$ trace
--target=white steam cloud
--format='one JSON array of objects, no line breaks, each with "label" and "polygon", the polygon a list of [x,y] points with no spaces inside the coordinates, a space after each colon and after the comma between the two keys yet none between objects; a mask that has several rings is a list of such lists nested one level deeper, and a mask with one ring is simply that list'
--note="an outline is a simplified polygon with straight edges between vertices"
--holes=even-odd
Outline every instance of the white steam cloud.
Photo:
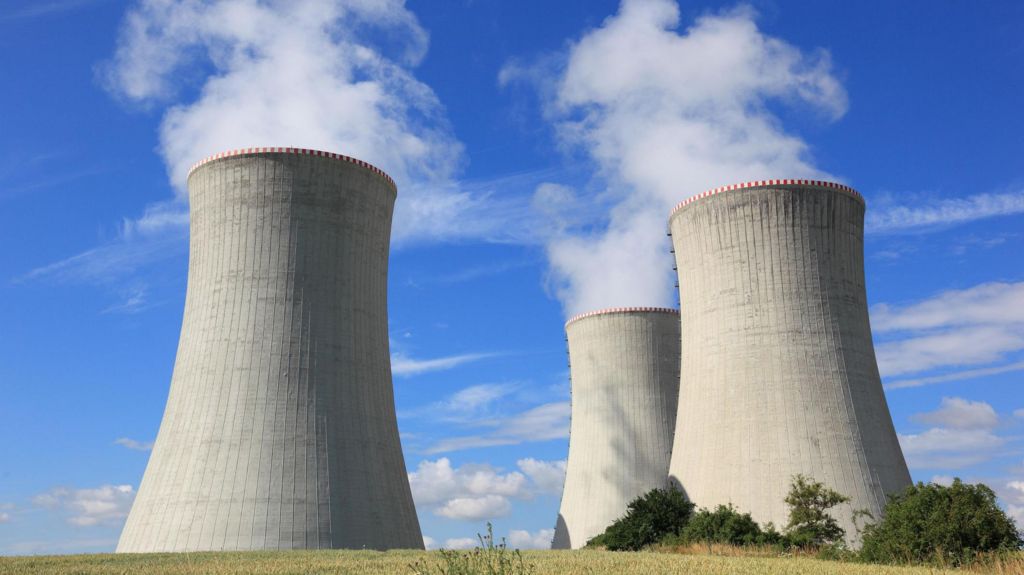
[{"label": "white steam cloud", "polygon": [[401,0],[140,0],[126,15],[115,56],[103,71],[112,91],[133,102],[166,107],[160,130],[160,149],[180,199],[184,199],[186,175],[191,163],[222,150],[253,146],[289,146],[322,149],[359,157],[387,171],[399,184],[401,196],[396,215],[395,240],[423,235],[441,238],[479,232],[455,224],[480,207],[478,199],[458,189],[453,175],[463,160],[462,146],[451,133],[442,107],[432,90],[409,72],[424,56],[429,36]]},{"label": "white steam cloud", "polygon": [[668,305],[673,301],[669,245],[665,235],[668,210],[677,202],[711,187],[747,180],[777,178],[833,178],[812,165],[805,142],[784,130],[769,104],[782,103],[800,111],[809,110],[826,119],[840,118],[848,107],[844,90],[832,73],[829,55],[823,51],[807,54],[781,40],[767,36],[758,29],[753,11],[745,8],[702,16],[680,33],[680,12],[675,0],[623,0],[619,12],[572,44],[554,71],[509,64],[499,76],[502,83],[523,79],[539,82],[548,113],[564,143],[588,154],[595,162],[609,190],[578,204],[606,203],[611,209],[606,223],[595,230],[574,228],[557,233],[546,243],[555,290],[569,315],[597,308],[628,305]]}]

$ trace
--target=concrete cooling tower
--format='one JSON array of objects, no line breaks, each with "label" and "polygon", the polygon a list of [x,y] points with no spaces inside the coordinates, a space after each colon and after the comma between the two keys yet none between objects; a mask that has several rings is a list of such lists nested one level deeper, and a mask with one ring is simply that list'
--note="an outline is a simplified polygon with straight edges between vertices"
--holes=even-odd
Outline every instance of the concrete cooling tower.
[{"label": "concrete cooling tower", "polygon": [[196,164],[189,175],[191,229],[188,285],[181,335],[165,413],[145,474],[119,543],[118,552],[351,548],[423,548],[398,434],[390,369],[386,291],[391,218],[396,195],[396,185],[386,174],[364,162],[332,153],[290,148],[251,148],[220,154]]},{"label": "concrete cooling tower", "polygon": [[834,512],[853,544],[857,537],[851,517],[853,509],[866,509],[879,519],[888,495],[911,484],[880,381],[869,325],[863,265],[863,228],[865,205],[857,191],[834,183],[800,180],[771,180],[728,186],[700,194],[678,205],[668,220],[678,268],[682,334],[679,406],[670,474],[692,501],[702,508],[731,503],[757,520],[785,527],[789,512],[784,500],[794,474],[806,475],[851,498],[851,504]]},{"label": "concrete cooling tower", "polygon": [[552,548],[557,549],[579,548],[624,514],[630,501],[652,489],[665,487],[676,414],[678,386],[680,322],[677,310],[656,308],[619,308],[586,313],[573,318],[566,324],[571,374],[572,410],[569,449],[563,493]]}]

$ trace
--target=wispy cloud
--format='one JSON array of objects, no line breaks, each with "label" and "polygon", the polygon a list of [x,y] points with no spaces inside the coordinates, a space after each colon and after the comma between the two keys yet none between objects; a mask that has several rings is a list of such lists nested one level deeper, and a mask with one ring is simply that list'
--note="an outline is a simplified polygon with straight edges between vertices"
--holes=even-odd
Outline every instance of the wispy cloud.
[{"label": "wispy cloud", "polygon": [[481,428],[481,432],[470,435],[455,436],[439,440],[424,451],[429,454],[443,453],[475,448],[522,444],[523,443],[567,438],[569,430],[570,402],[553,402],[540,405],[519,413],[477,421],[477,427]]},{"label": "wispy cloud", "polygon": [[974,379],[1016,371],[1024,371],[1024,361],[993,367],[959,371],[942,375],[919,378],[897,380],[891,383],[886,383],[885,389],[897,389],[944,383]]},{"label": "wispy cloud", "polygon": [[119,445],[132,450],[143,451],[148,451],[152,450],[154,444],[152,441],[144,442],[129,438],[119,438],[114,441],[114,444]]},{"label": "wispy cloud", "polygon": [[916,201],[912,206],[888,205],[875,206],[867,213],[866,233],[888,233],[908,231],[919,231],[950,226],[988,218],[1024,213],[1024,191],[1002,193],[983,193],[960,198],[950,198],[927,201]]},{"label": "wispy cloud", "polygon": [[[871,323],[875,335],[884,340],[876,345],[879,367],[889,388],[903,388],[965,379],[969,377],[991,375],[1017,370],[1022,363],[1014,356],[1024,349],[1024,282],[1014,283],[988,283],[961,290],[950,290],[916,303],[902,306],[879,304],[871,308]],[[892,381],[888,378],[936,369],[966,366],[982,366],[974,369],[905,380]]]},{"label": "wispy cloud", "polygon": [[535,264],[531,260],[514,260],[470,267],[450,273],[415,279],[410,282],[416,285],[442,285],[447,286],[465,283],[485,278],[501,275],[511,271],[520,270]]},{"label": "wispy cloud", "polygon": [[923,301],[905,306],[895,306],[887,304],[879,304],[871,307],[871,320],[873,331],[886,332],[900,330],[920,330],[956,326],[984,324],[1005,324],[1024,323],[1024,282],[1014,283],[995,283],[981,284],[964,290],[949,290]]},{"label": "wispy cloud", "polygon": [[[672,301],[671,262],[664,233],[667,210],[677,202],[709,188],[736,181],[783,177],[828,177],[811,163],[806,142],[784,130],[771,104],[780,103],[812,112],[825,121],[843,116],[847,106],[845,91],[833,74],[828,54],[822,50],[807,53],[758,29],[755,12],[748,8],[702,15],[682,30],[680,8],[674,0],[623,0],[618,13],[570,44],[568,49],[533,66],[511,61],[498,76],[503,85],[525,84],[536,87],[562,144],[569,150],[582,150],[596,165],[595,173],[604,185],[582,191],[582,201],[567,203],[565,213],[572,214],[576,204],[599,207],[602,214],[584,225],[550,236],[546,244],[554,288],[568,316],[582,310],[625,305],[666,305]],[[537,194],[549,194],[551,190],[538,187]]]},{"label": "wispy cloud", "polygon": [[108,2],[110,0],[68,0],[42,1],[28,0],[23,5],[11,7],[0,13],[0,21],[26,20],[31,19],[58,15],[79,9]]},{"label": "wispy cloud", "polygon": [[465,364],[496,356],[494,353],[475,353],[463,354],[427,359],[414,359],[402,353],[396,352],[391,356],[392,373],[397,376],[408,376],[437,371],[449,370]]},{"label": "wispy cloud", "polygon": [[113,313],[130,314],[138,313],[148,307],[148,287],[145,283],[137,282],[126,287],[121,292],[121,301],[102,310],[100,314],[109,314]]}]

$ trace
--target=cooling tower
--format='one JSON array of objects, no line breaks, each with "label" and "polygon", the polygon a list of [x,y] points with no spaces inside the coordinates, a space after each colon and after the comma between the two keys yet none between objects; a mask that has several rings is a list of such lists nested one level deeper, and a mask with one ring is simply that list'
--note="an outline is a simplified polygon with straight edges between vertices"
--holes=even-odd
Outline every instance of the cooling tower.
[{"label": "cooling tower", "polygon": [[700,194],[678,205],[668,220],[678,268],[682,331],[679,406],[670,474],[697,506],[708,507],[731,503],[761,522],[770,521],[782,529],[789,520],[785,498],[793,475],[804,474],[853,499],[849,505],[833,511],[853,543],[858,542],[851,510],[865,509],[880,519],[887,495],[911,484],[880,382],[869,324],[863,266],[863,227],[865,204],[857,191],[834,183],[801,180],[771,180],[728,186]]},{"label": "cooling tower", "polygon": [[656,308],[617,308],[577,315],[566,324],[571,374],[572,410],[569,449],[563,493],[552,548],[557,549],[579,548],[624,514],[630,501],[652,489],[665,487],[675,421],[678,387],[680,322],[677,310]]},{"label": "cooling tower", "polygon": [[395,184],[386,174],[362,161],[335,154],[291,148],[251,148],[216,155],[195,165],[188,176],[191,222],[188,286],[181,334],[166,409],[142,483],[117,547],[119,552],[325,548],[423,548],[399,439],[390,370],[386,291],[391,218],[396,195]]}]

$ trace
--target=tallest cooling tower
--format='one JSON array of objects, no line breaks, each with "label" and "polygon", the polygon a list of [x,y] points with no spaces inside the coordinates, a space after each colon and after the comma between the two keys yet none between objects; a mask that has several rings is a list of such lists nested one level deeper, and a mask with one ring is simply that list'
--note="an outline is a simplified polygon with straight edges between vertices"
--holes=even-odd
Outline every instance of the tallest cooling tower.
[{"label": "tallest cooling tower", "polygon": [[423,548],[399,440],[390,371],[386,291],[391,218],[397,190],[389,176],[362,161],[330,153],[288,148],[255,148],[221,154],[198,163],[189,174],[191,228],[188,285],[180,342],[165,413],[142,483],[117,547],[119,552],[325,548]]},{"label": "tallest cooling tower", "polygon": [[863,244],[864,201],[854,190],[837,184],[799,180],[776,180],[729,186],[701,194],[677,206],[669,221],[678,270],[682,335],[679,407],[670,473],[694,503],[707,508],[731,503],[757,520],[785,527],[789,512],[784,500],[793,476],[802,473],[851,498],[851,504],[835,513],[853,543],[857,539],[851,511],[865,509],[880,519],[888,495],[911,484],[880,382],[870,331],[864,279]]}]

